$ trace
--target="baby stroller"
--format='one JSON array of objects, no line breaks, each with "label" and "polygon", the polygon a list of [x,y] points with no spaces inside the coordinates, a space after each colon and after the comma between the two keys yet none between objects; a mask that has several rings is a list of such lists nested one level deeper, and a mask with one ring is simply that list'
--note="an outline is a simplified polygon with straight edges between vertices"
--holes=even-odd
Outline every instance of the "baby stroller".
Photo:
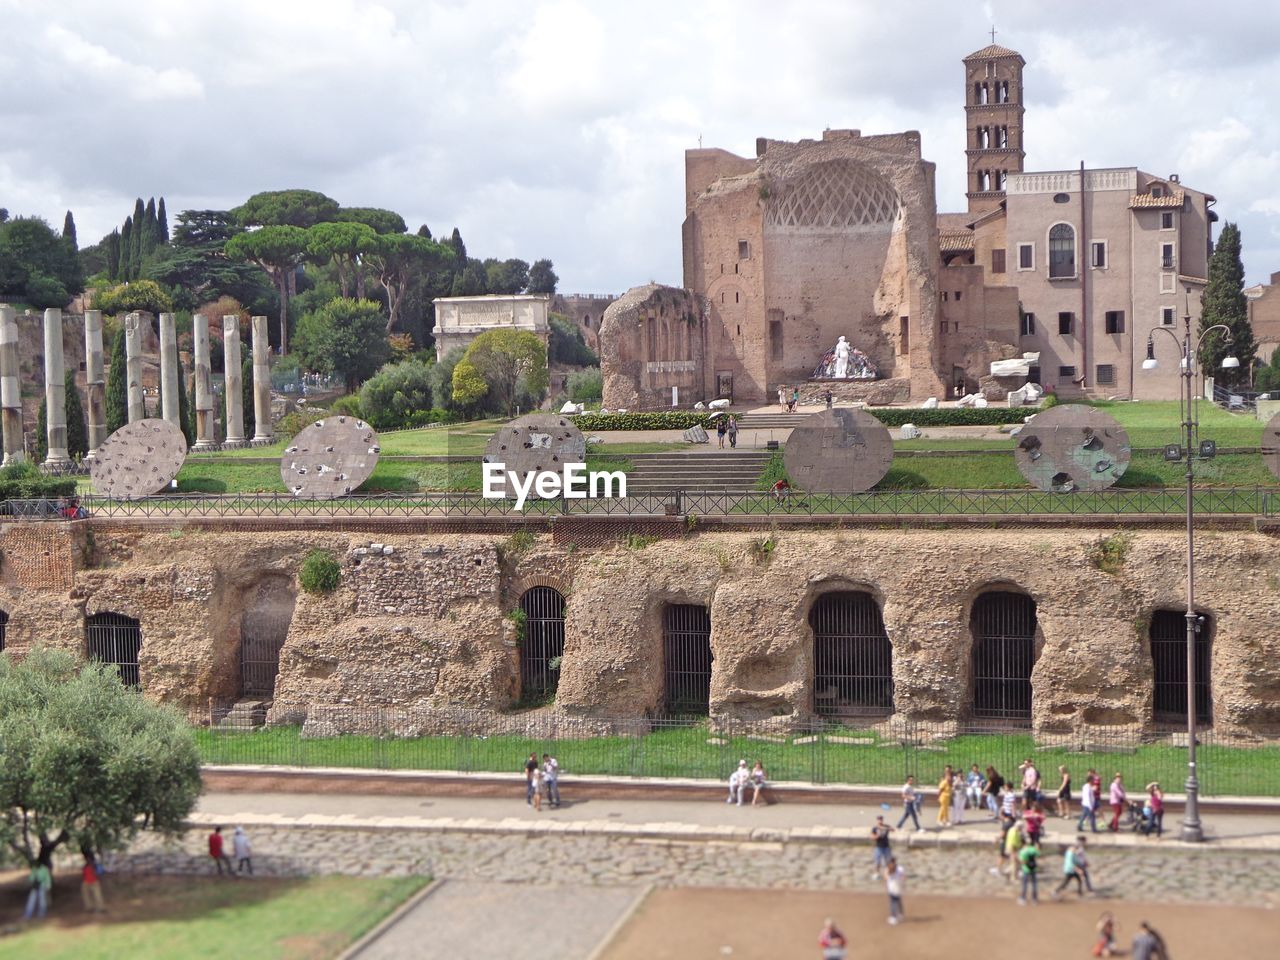
[{"label": "baby stroller", "polygon": [[1149,807],[1146,807],[1142,801],[1131,801],[1126,803],[1126,817],[1123,824],[1134,832],[1149,833],[1151,828]]}]

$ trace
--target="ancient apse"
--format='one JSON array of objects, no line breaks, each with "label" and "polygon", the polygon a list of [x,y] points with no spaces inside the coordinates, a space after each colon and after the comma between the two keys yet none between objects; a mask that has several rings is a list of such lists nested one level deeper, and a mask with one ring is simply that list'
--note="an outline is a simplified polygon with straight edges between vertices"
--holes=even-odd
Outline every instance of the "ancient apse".
[{"label": "ancient apse", "polygon": [[840,335],[868,355],[880,375],[876,384],[849,384],[842,397],[890,400],[939,396],[943,389],[937,368],[938,269],[939,261],[933,164],[922,159],[918,132],[864,137],[854,130],[828,130],[820,141],[758,140],[755,160],[715,148],[686,151],[686,218],[683,231],[684,290],[649,286],[609,307],[600,333],[606,406],[670,407],[677,386],[679,402],[728,396],[737,401],[765,400],[782,384],[803,384]]}]

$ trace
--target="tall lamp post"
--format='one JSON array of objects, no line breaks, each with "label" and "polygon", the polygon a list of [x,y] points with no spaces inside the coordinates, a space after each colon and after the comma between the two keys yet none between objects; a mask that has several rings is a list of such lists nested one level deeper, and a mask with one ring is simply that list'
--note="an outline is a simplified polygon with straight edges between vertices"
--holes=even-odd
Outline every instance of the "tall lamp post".
[{"label": "tall lamp post", "polygon": [[[1186,294],[1182,336],[1170,328],[1158,327],[1149,334],[1146,359],[1142,363],[1142,370],[1154,370],[1159,366],[1154,353],[1154,332],[1162,332],[1171,336],[1178,345],[1180,353],[1180,374],[1184,382],[1180,395],[1180,410],[1182,417],[1183,443],[1166,445],[1165,460],[1185,463],[1186,497],[1186,676],[1188,751],[1188,773],[1185,783],[1185,809],[1180,836],[1184,842],[1201,842],[1204,838],[1198,803],[1199,783],[1197,778],[1196,639],[1201,627],[1201,620],[1194,607],[1194,509],[1193,496],[1194,464],[1199,460],[1210,459],[1216,455],[1216,444],[1211,440],[1199,440],[1198,419],[1195,412],[1195,383],[1196,361],[1203,338],[1210,333],[1223,332],[1227,346],[1232,343],[1231,330],[1223,323],[1202,330],[1196,338],[1192,338],[1188,287]],[[1237,369],[1240,360],[1229,354],[1222,361],[1223,369]]]}]

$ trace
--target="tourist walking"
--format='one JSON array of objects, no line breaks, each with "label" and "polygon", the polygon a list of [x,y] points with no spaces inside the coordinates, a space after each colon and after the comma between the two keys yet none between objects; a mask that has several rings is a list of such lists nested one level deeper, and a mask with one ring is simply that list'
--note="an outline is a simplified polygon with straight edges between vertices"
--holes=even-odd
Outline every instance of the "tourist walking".
[{"label": "tourist walking", "polygon": [[1033,803],[1023,816],[1023,823],[1029,842],[1038,845],[1044,833],[1045,815],[1043,809],[1039,803]]},{"label": "tourist walking", "polygon": [[88,912],[103,913],[105,909],[101,887],[99,868],[94,857],[90,852],[83,855],[81,894],[84,908]]},{"label": "tourist walking", "polygon": [[532,805],[535,792],[534,780],[533,773],[539,766],[536,752],[531,752],[524,765],[527,784],[526,795],[526,804]]},{"label": "tourist walking", "polygon": [[998,818],[1000,801],[1005,781],[999,774],[993,766],[987,766],[986,771],[986,783],[983,791],[990,814],[990,819],[994,820]]},{"label": "tourist walking", "polygon": [[798,404],[799,396],[799,389],[797,387],[792,390],[789,408],[789,412],[794,413]]},{"label": "tourist walking", "polygon": [[1159,782],[1151,782],[1146,787],[1148,797],[1146,805],[1150,812],[1146,818],[1145,831],[1148,836],[1154,834],[1158,838],[1162,836],[1163,830],[1164,802],[1164,795]]},{"label": "tourist walking", "polygon": [[[753,789],[752,806],[756,806],[764,795],[767,784],[765,771],[761,761],[757,760],[752,768],[750,775],[750,783]],[[767,806],[767,795],[765,799]]]},{"label": "tourist walking", "polygon": [[209,856],[213,859],[217,867],[218,876],[222,876],[224,864],[227,877],[234,876],[231,861],[224,848],[224,839],[222,834],[223,826],[216,826],[207,839]]},{"label": "tourist walking", "polygon": [[831,389],[826,389],[824,396],[826,407],[830,411],[833,407],[833,395]]},{"label": "tourist walking", "polygon": [[722,416],[717,419],[716,430],[719,449],[724,449],[724,443],[727,430],[727,419]]},{"label": "tourist walking", "polygon": [[1018,796],[1015,792],[1013,784],[1006,781],[1003,786],[1000,801],[1000,818],[1005,829],[1017,821],[1017,808]]},{"label": "tourist walking", "polygon": [[731,448],[736,448],[736,444],[739,430],[736,417],[731,414],[728,419],[727,432]]},{"label": "tourist walking", "polygon": [[542,768],[546,792],[549,803],[552,808],[558,808],[560,804],[560,794],[558,786],[559,769],[557,760],[544,752],[542,756]]},{"label": "tourist walking", "polygon": [[729,776],[729,791],[726,803],[743,805],[744,792],[750,778],[750,774],[747,759],[741,759],[737,769]]},{"label": "tourist walking", "polygon": [[951,827],[951,813],[953,782],[953,768],[949,765],[945,765],[942,778],[938,784],[938,791],[937,798],[939,806],[937,817],[937,822],[940,828]]},{"label": "tourist walking", "polygon": [[1109,826],[1110,832],[1118,832],[1121,818],[1127,798],[1126,792],[1124,788],[1122,774],[1117,772],[1114,777],[1109,790],[1109,801],[1113,816]]},{"label": "tourist walking", "polygon": [[1060,899],[1062,892],[1068,887],[1072,880],[1076,881],[1078,896],[1083,898],[1086,888],[1092,894],[1093,889],[1088,876],[1087,864],[1087,856],[1085,850],[1085,837],[1082,835],[1077,837],[1075,845],[1069,848],[1064,855],[1063,872],[1063,879],[1053,893],[1053,899]]},{"label": "tourist walking", "polygon": [[250,877],[254,874],[251,860],[252,846],[249,837],[241,826],[236,826],[233,832],[232,843],[233,851],[236,862],[236,873],[246,872]]},{"label": "tourist walking", "polygon": [[1025,841],[1023,832],[1014,820],[1006,820],[1007,827],[1002,836],[1003,841],[1001,850],[1000,869],[996,872],[1005,874],[1006,880],[1012,880],[1013,874],[1018,870],[1020,863],[1019,856]]},{"label": "tourist walking", "polygon": [[847,940],[831,918],[827,918],[824,922],[818,941],[822,954],[822,960],[845,960],[847,953]]},{"label": "tourist walking", "polygon": [[1168,960],[1168,954],[1167,947],[1161,935],[1144,920],[1139,923],[1138,930],[1132,942],[1131,957],[1135,960]]},{"label": "tourist walking", "polygon": [[1056,800],[1057,816],[1062,819],[1069,819],[1071,815],[1070,805],[1072,801],[1071,786],[1071,776],[1068,769],[1064,764],[1058,767],[1060,778],[1060,784],[1056,794]]},{"label": "tourist walking", "polygon": [[890,857],[884,871],[890,911],[888,921],[890,925],[897,925],[904,917],[904,910],[902,900],[905,884],[905,872],[894,857]]},{"label": "tourist walking", "polygon": [[966,805],[966,788],[965,781],[958,769],[952,776],[952,807],[951,818],[954,825],[964,824],[964,813]]},{"label": "tourist walking", "polygon": [[1099,800],[1098,787],[1093,777],[1089,776],[1085,780],[1081,790],[1081,814],[1076,827],[1077,832],[1083,831],[1086,819],[1089,823],[1094,834],[1099,833],[1096,816]]},{"label": "tourist walking", "polygon": [[1032,759],[1028,757],[1020,767],[1022,774],[1022,802],[1024,810],[1040,799],[1041,776]]},{"label": "tourist walking", "polygon": [[49,867],[42,862],[37,861],[30,871],[28,882],[29,890],[24,913],[24,920],[41,919],[47,915],[52,885],[52,879]]},{"label": "tourist walking", "polygon": [[873,876],[879,876],[892,858],[890,839],[890,833],[896,829],[885,822],[883,815],[877,815],[875,824],[871,829],[871,835],[873,839],[873,851],[874,857]]},{"label": "tourist walking", "polygon": [[1038,858],[1040,854],[1040,849],[1034,841],[1029,839],[1027,843],[1022,846],[1018,853],[1018,862],[1020,866],[1021,878],[1020,894],[1018,900],[1019,905],[1025,905],[1029,888],[1031,896],[1031,901],[1038,904]]},{"label": "tourist walking", "polygon": [[901,792],[903,807],[903,814],[896,828],[901,830],[909,817],[912,821],[918,833],[923,831],[919,821],[917,808],[919,801],[919,796],[915,786],[915,779],[913,775],[908,775]]}]

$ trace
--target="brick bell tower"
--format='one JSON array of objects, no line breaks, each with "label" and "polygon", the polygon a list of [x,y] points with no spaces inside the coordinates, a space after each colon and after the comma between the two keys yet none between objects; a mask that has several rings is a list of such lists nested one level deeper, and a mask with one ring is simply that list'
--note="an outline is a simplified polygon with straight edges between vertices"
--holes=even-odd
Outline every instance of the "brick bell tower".
[{"label": "brick bell tower", "polygon": [[1025,153],[1023,147],[1023,71],[1026,63],[1019,53],[994,43],[964,57],[966,84],[967,195],[969,212],[974,215],[992,209],[1004,199],[1007,174],[1023,171]]}]

